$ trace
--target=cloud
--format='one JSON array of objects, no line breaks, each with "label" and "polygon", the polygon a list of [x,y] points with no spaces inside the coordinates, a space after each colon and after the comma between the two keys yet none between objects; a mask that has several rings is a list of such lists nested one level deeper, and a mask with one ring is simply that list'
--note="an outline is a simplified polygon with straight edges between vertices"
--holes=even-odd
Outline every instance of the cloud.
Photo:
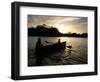
[{"label": "cloud", "polygon": [[[80,32],[87,32],[87,28],[88,24],[87,26],[88,22],[88,18],[86,17],[80,17],[66,16],[53,16],[39,15],[28,15],[28,27],[36,27],[37,25],[46,24],[49,26],[56,26],[54,27],[61,25],[61,24],[65,26],[65,27],[71,29],[69,30],[73,29],[80,30]],[[56,28],[60,28],[62,27],[58,27]],[[70,28],[71,27],[73,28]]]}]

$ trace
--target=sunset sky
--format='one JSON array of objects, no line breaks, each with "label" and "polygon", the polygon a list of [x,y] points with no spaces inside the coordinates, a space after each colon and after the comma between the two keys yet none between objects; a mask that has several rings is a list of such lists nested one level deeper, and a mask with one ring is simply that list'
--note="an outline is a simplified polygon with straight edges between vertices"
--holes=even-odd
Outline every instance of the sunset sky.
[{"label": "sunset sky", "polygon": [[86,17],[79,17],[65,16],[53,16],[39,15],[28,15],[28,28],[31,27],[36,27],[38,25],[46,24],[48,26],[53,26],[57,28],[61,33],[66,33],[70,32],[75,33],[87,33],[88,22],[88,18]]}]

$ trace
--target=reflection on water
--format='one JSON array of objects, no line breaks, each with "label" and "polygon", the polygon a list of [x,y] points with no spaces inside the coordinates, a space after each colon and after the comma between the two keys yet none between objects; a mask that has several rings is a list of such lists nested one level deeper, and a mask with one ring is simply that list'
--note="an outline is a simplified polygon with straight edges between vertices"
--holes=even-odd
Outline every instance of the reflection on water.
[{"label": "reflection on water", "polygon": [[[42,39],[42,43],[43,45],[47,45],[49,44],[49,45],[58,41],[59,38],[61,41],[61,42],[66,41],[66,45],[71,45],[72,47],[72,49],[68,49],[66,46],[66,49],[63,51],[61,51],[50,54],[46,54],[46,55],[43,60],[42,63],[42,65],[71,65],[75,64],[73,65],[78,64],[87,64],[87,38],[83,38],[69,37],[40,37]],[[36,43],[39,37],[32,37],[28,37],[28,66],[34,66],[36,65],[35,61],[36,62],[35,52],[34,48],[35,50]],[[50,43],[46,43],[45,41],[49,41]]]}]

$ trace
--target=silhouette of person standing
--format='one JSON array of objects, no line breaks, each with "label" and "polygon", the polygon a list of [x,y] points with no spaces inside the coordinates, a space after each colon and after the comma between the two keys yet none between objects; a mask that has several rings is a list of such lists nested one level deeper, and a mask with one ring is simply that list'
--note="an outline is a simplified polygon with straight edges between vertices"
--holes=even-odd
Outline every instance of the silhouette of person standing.
[{"label": "silhouette of person standing", "polygon": [[39,37],[38,40],[36,44],[35,50],[36,54],[36,65],[39,65],[37,66],[42,65],[43,55],[41,51],[41,49],[43,45],[41,43],[41,39]]},{"label": "silhouette of person standing", "polygon": [[36,44],[36,51],[39,51],[41,46],[42,46],[41,41],[41,39],[39,37],[38,40]]},{"label": "silhouette of person standing", "polygon": [[60,42],[61,44],[60,39],[58,39],[58,48],[60,51],[61,47]]},{"label": "silhouette of person standing", "polygon": [[60,44],[60,39],[58,39],[58,44]]}]

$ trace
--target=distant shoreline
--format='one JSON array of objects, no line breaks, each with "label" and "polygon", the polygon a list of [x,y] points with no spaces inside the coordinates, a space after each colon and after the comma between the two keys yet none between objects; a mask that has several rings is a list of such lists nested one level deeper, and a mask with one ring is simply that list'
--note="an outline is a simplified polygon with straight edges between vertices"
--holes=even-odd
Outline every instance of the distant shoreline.
[{"label": "distant shoreline", "polygon": [[78,37],[87,38],[88,36],[88,34],[86,33],[80,33],[82,34],[76,33],[67,32],[69,33],[63,33],[59,32],[59,30],[55,27],[51,27],[47,28],[49,27],[42,25],[39,25],[37,26],[34,28],[35,27],[28,28],[28,36],[35,36],[48,37]]},{"label": "distant shoreline", "polygon": [[68,36],[27,36],[30,37],[68,37],[79,38],[88,38],[86,37],[80,37]]}]

